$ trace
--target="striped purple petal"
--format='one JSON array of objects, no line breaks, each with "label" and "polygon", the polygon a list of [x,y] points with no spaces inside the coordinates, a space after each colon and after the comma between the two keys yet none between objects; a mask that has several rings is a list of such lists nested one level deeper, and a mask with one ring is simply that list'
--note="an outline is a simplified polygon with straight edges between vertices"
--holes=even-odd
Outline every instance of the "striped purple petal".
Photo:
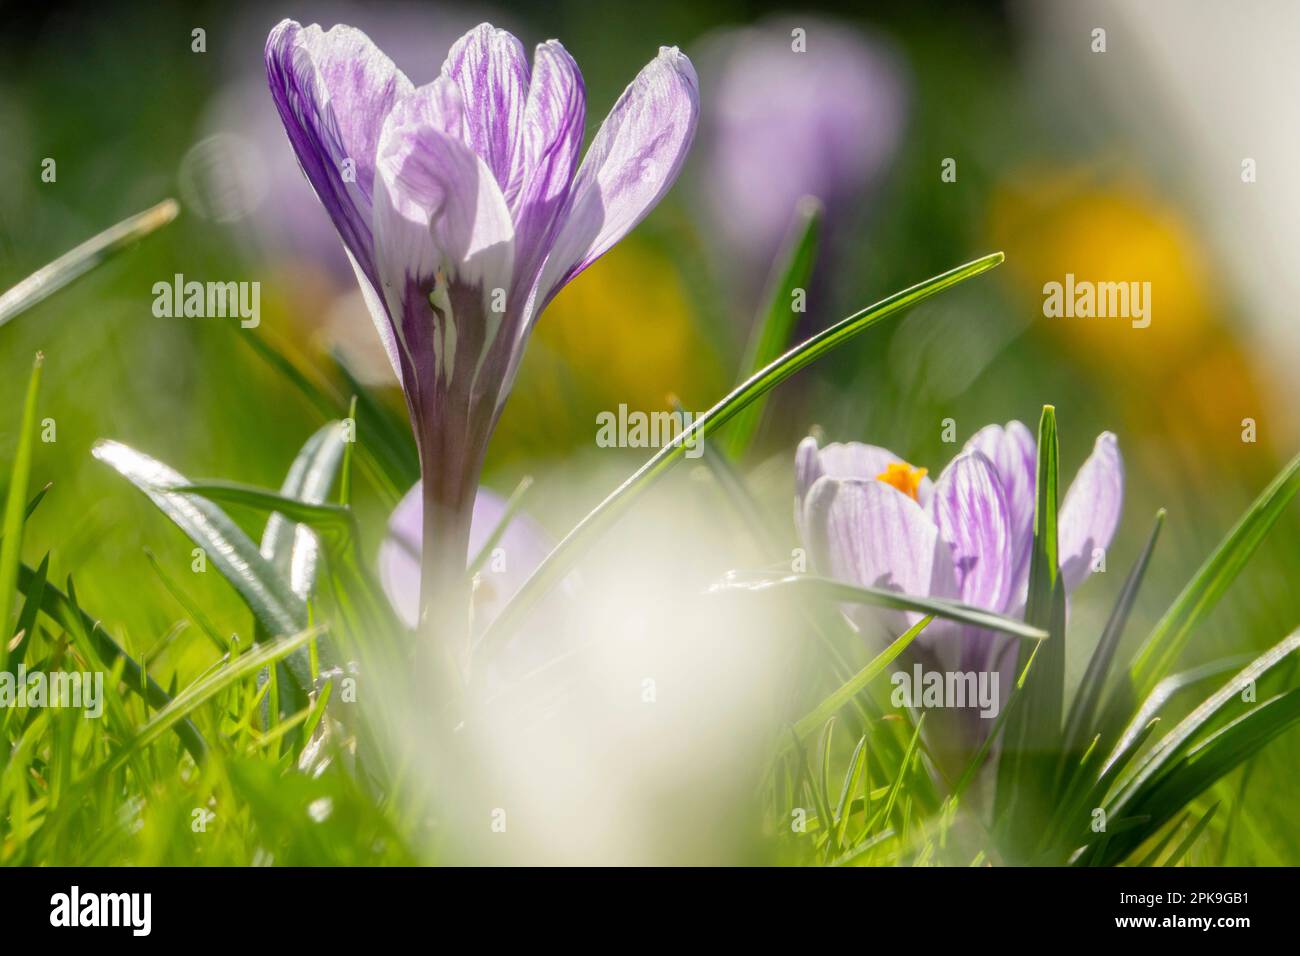
[{"label": "striped purple petal", "polygon": [[1035,505],[1037,456],[1036,440],[1027,427],[1014,419],[1003,426],[993,424],[980,429],[965,445],[964,451],[976,450],[984,454],[997,470],[1007,507],[1011,539],[1010,546],[1013,557],[1009,593],[1012,602],[1025,591],[1028,577]]},{"label": "striped purple petal", "polygon": [[950,549],[960,599],[968,604],[996,611],[1004,609],[1010,593],[1013,559],[1009,513],[1003,488],[994,465],[979,450],[961,454],[949,464],[936,483],[928,510],[938,528],[940,536]]},{"label": "striped purple petal", "polygon": [[698,81],[690,60],[675,47],[661,47],[658,56],[648,64],[627,88],[601,126],[574,179],[561,226],[534,293],[533,313],[540,310],[560,288],[612,247],[650,212],[677,178],[696,131],[699,110]]},{"label": "striped purple petal", "polygon": [[270,32],[265,49],[265,62],[272,95],[300,165],[363,275],[377,287],[371,244],[371,214],[376,152],[383,124],[394,103],[412,89],[410,81],[361,31],[341,25],[324,32],[316,25],[305,27],[285,19]]},{"label": "striped purple petal", "polygon": [[[855,585],[885,589],[915,596],[956,597],[957,585],[948,547],[940,536],[938,527],[917,501],[874,479],[824,477],[817,480],[809,491],[805,502],[804,521],[813,558],[820,572]],[[919,619],[920,614],[891,612],[884,617],[887,629],[896,632]],[[868,615],[855,608],[854,618],[862,622]]]},{"label": "striped purple petal", "polygon": [[554,239],[575,172],[584,133],[586,99],[584,85],[578,65],[558,41],[551,40],[536,46],[533,69],[523,116],[522,143],[522,174],[519,188],[507,196],[515,222],[520,252],[515,289],[511,296],[527,297]]},{"label": "striped purple petal", "polygon": [[523,136],[525,105],[529,87],[529,67],[523,45],[509,32],[484,23],[468,31],[451,49],[440,73],[457,84],[466,107],[463,141],[482,158],[508,202],[519,189],[523,170]]},{"label": "striped purple petal", "polygon": [[1062,504],[1058,524],[1058,543],[1063,580],[1067,593],[1078,587],[1091,571],[1095,550],[1108,548],[1117,529],[1121,513],[1124,487],[1124,468],[1116,437],[1112,433],[1106,432],[1097,437],[1092,453],[1080,469],[1070,487]]}]

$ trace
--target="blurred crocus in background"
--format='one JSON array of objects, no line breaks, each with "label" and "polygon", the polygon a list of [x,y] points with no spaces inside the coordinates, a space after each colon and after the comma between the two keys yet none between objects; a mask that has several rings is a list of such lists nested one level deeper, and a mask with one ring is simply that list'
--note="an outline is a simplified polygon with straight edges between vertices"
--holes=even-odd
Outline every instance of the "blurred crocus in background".
[{"label": "blurred crocus in background", "polygon": [[[1035,438],[1023,424],[1015,420],[1004,426],[990,424],[976,433],[936,479],[886,449],[859,443],[819,445],[814,437],[805,438],[796,452],[796,519],[814,562],[826,574],[859,586],[884,588],[912,595],[948,598],[1013,617],[1023,617],[1033,539],[1037,450]],[[1058,537],[1062,579],[1067,595],[1089,576],[1097,558],[1108,548],[1119,524],[1124,488],[1123,464],[1116,437],[1108,432],[1097,437],[1092,452],[1075,477],[1060,507]],[[984,630],[935,621],[920,640],[925,650],[949,670],[998,673],[1004,701],[1016,655],[1003,653],[1014,639]],[[882,625],[892,638],[921,617],[918,613],[891,612],[880,619],[865,610],[855,613],[855,622],[867,633]],[[959,752],[980,741],[993,722],[973,716],[977,708],[966,707],[959,729],[967,739],[956,742]]]},{"label": "blurred crocus in background", "polygon": [[[555,544],[549,536],[528,514],[515,514],[492,547],[507,559],[480,571],[479,580],[475,582],[473,607],[475,630],[481,630],[491,622]],[[390,518],[388,534],[379,552],[379,568],[382,584],[394,608],[408,627],[415,628],[418,622],[419,571],[423,522],[421,485],[417,483],[404,497]],[[485,488],[480,488],[476,496],[469,542],[471,555],[476,555],[489,543],[498,526],[508,515],[507,500]]]},{"label": "blurred crocus in background", "polygon": [[823,18],[771,19],[756,26],[732,29],[712,36],[701,45],[698,59],[710,106],[702,128],[694,181],[715,247],[724,251],[729,277],[748,302],[759,290],[802,196],[816,197],[826,206],[829,231],[851,228],[881,179],[899,143],[906,111],[906,85],[901,63],[892,50],[849,24]]},{"label": "blurred crocus in background", "polygon": [[444,634],[453,662],[463,658],[469,596],[465,571],[473,505],[487,443],[512,384],[531,325],[556,293],[639,222],[674,182],[695,132],[698,104],[696,77],[689,60],[674,48],[664,48],[627,88],[598,132],[580,169],[577,161],[585,124],[585,91],[577,65],[556,40],[538,45],[531,70],[519,40],[484,23],[454,45],[437,80],[417,88],[362,32],[341,25],[327,32],[284,20],[267,38],[266,61],[271,90],[300,163],[346,246],[390,361],[403,387],[421,458],[423,510],[420,621]]}]

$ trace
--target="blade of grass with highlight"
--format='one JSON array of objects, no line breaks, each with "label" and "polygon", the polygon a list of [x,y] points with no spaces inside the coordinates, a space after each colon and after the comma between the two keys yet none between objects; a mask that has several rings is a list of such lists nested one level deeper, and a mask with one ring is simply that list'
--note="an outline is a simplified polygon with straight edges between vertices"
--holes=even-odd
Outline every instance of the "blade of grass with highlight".
[{"label": "blade of grass with highlight", "polygon": [[1254,708],[1190,748],[1147,787],[1137,794],[1130,811],[1149,820],[1147,829],[1108,844],[1093,861],[1101,866],[1121,862],[1142,843],[1150,834],[1217,781],[1247,761],[1282,733],[1300,724],[1300,687],[1257,704]]},{"label": "blade of grass with highlight", "polygon": [[[309,438],[293,461],[280,490],[281,496],[308,504],[320,504],[325,502],[339,469],[346,444],[344,424],[335,420],[323,426]],[[279,512],[273,512],[267,520],[260,547],[262,553],[289,584],[294,593],[305,601],[309,596],[314,579],[319,544],[313,531]]]},{"label": "blade of grass with highlight", "polygon": [[[823,210],[820,202],[812,197],[804,197],[796,206],[794,219],[769,279],[763,308],[756,323],[742,363],[742,381],[774,360],[787,348],[802,309],[796,311],[793,300],[797,289],[806,292],[816,258]],[[748,449],[758,429],[766,401],[763,396],[738,414],[724,441],[724,449],[730,457],[738,458]]]},{"label": "blade of grass with highlight", "polygon": [[499,615],[477,645],[476,652],[490,651],[509,635],[527,610],[567,573],[582,553],[643,493],[684,456],[688,446],[707,439],[740,411],[793,375],[875,325],[932,296],[967,281],[999,265],[1005,257],[1000,252],[987,255],[901,291],[846,318],[801,343],[747,379],[685,429],[614,490],[602,503],[584,517],[540,564]]},{"label": "blade of grass with highlight", "polygon": [[0,326],[38,303],[133,243],[174,220],[179,210],[177,203],[170,198],[151,208],[124,220],[79,245],[35,272],[0,296]]},{"label": "blade of grass with highlight", "polygon": [[1209,557],[1155,627],[1136,656],[1131,668],[1131,676],[1136,696],[1140,698],[1148,694],[1163,675],[1173,667],[1195,626],[1212,610],[1260,545],[1300,487],[1300,456],[1296,456],[1261,494]]},{"label": "blade of grass with highlight", "polygon": [[905,650],[933,619],[927,616],[896,639],[860,671],[825,699],[812,711],[794,724],[794,734],[801,740],[814,732],[849,702]]},{"label": "blade of grass with highlight", "polygon": [[1038,641],[1048,637],[1046,632],[1024,622],[959,602],[938,598],[908,595],[884,589],[857,586],[835,580],[807,574],[783,574],[771,575],[760,572],[732,573],[712,589],[715,593],[737,591],[754,593],[807,591],[817,598],[836,603],[853,603],[907,611],[914,611],[986,629],[1002,632],[1024,639]]},{"label": "blade of grass with highlight", "polygon": [[1027,853],[1039,838],[1039,828],[1050,814],[1052,803],[1050,792],[1062,721],[1065,658],[1064,591],[1060,573],[1057,536],[1059,454],[1055,410],[1051,405],[1044,406],[1039,425],[1034,531],[1025,615],[1026,622],[1050,633],[1047,640],[1021,649],[1020,668],[1023,672],[1032,654],[1033,668],[1026,677],[1024,702],[1008,720],[998,772],[995,812],[1001,835],[1012,855]]},{"label": "blade of grass with highlight", "polygon": [[502,516],[477,553],[471,560],[466,573],[470,577],[479,572],[491,556],[493,550],[499,542],[522,505],[524,498],[533,484],[532,476],[524,476],[506,501]]},{"label": "blade of grass with highlight", "polygon": [[[268,635],[296,634],[307,627],[307,604],[290,588],[289,583],[261,553],[256,544],[214,503],[176,489],[191,485],[185,477],[161,462],[118,442],[100,441],[91,449],[94,455],[124,476],[142,492],[205,553],[207,559],[236,590]],[[311,673],[292,664],[294,679],[305,693],[311,686]],[[300,508],[322,508],[326,506],[283,501]],[[298,519],[288,506],[275,509]]]},{"label": "blade of grass with highlight", "polygon": [[4,671],[8,658],[8,647],[11,638],[10,619],[17,582],[25,517],[27,510],[27,488],[30,476],[33,448],[37,424],[36,410],[43,360],[42,353],[36,353],[26,393],[16,449],[10,473],[8,490],[0,533],[4,535],[0,543],[0,671]]},{"label": "blade of grass with highlight", "polygon": [[1094,717],[1103,692],[1114,656],[1138,593],[1140,589],[1165,517],[1165,510],[1160,508],[1144,548],[1131,569],[1092,656],[1075,695],[1066,724],[1065,745],[1062,755],[1063,764],[1081,753],[1087,741],[1097,730]]},{"label": "blade of grass with highlight", "polygon": [[1161,865],[1167,867],[1176,867],[1206,829],[1218,810],[1220,803],[1216,801],[1193,827],[1179,845]]},{"label": "blade of grass with highlight", "polygon": [[[1210,696],[1152,748],[1118,786],[1118,793],[1105,809],[1110,818],[1147,814],[1152,817],[1151,829],[1159,826],[1218,778],[1204,775],[1206,768],[1221,776],[1299,718],[1300,690],[1275,698],[1265,704],[1246,705],[1241,695],[1300,648],[1300,631],[1280,641]],[[1202,774],[1178,784],[1170,783],[1192,760],[1191,753],[1201,753],[1201,766],[1192,768]],[[1125,843],[1107,849],[1126,857]],[[1196,736],[1212,730],[1209,738],[1196,744]],[[1226,716],[1231,722],[1217,731],[1213,730]],[[1241,748],[1225,749],[1225,743],[1242,742]],[[1230,714],[1244,709],[1244,715],[1234,720]]]}]

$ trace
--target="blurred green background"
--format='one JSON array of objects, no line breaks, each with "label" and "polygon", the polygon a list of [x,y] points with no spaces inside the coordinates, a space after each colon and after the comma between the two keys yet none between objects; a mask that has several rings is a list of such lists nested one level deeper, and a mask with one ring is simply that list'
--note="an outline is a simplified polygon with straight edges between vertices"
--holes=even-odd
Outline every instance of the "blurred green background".
[{"label": "blurred green background", "polygon": [[[807,333],[895,290],[996,248],[1007,252],[1005,267],[865,336],[774,394],[750,470],[763,501],[788,514],[793,444],[815,423],[831,438],[884,444],[936,474],[958,448],[941,442],[942,421],[954,418],[960,443],[988,421],[1035,420],[1043,403],[1057,406],[1066,477],[1083,461],[1098,431],[1116,431],[1129,469],[1123,526],[1103,574],[1084,588],[1071,612],[1079,633],[1094,633],[1160,507],[1170,516],[1130,634],[1153,622],[1236,517],[1299,446],[1293,383],[1275,369],[1294,353],[1218,231],[1225,202],[1248,219],[1282,200],[1265,179],[1244,184],[1236,159],[1206,181],[1194,128],[1178,119],[1189,94],[1162,72],[1143,25],[1111,5],[1017,4],[835,4],[793,11],[776,4],[667,0],[623,9],[611,4],[330,4],[63,5],[7,10],[0,51],[0,286],[7,287],[107,225],[171,195],[183,203],[179,221],[0,331],[0,461],[10,458],[32,353],[47,355],[40,416],[55,419],[58,440],[38,447],[33,483],[54,485],[29,530],[23,556],[33,564],[50,551],[53,580],[75,575],[82,602],[138,647],[151,647],[180,615],[143,553],[186,564],[190,546],[144,498],[88,455],[96,438],[115,437],[196,476],[276,485],[321,416],[250,349],[234,321],[154,318],[151,285],[173,277],[261,282],[261,334],[323,368],[336,350],[398,405],[327,219],[293,165],[262,79],[261,44],[278,18],[351,23],[369,32],[418,83],[433,77],[452,39],[482,19],[513,30],[527,46],[558,36],[581,65],[588,88],[589,137],[622,88],[663,43],[691,53],[701,74],[701,138],[683,178],[642,227],[564,292],[542,319],[490,453],[486,484],[506,493],[525,472],[540,476],[531,511],[559,534],[609,489],[585,477],[595,456],[623,455],[630,471],[644,453],[595,448],[595,413],[619,406],[662,409],[669,393],[703,411],[734,381],[762,286],[763,268],[733,253],[713,202],[728,166],[709,150],[731,104],[713,99],[706,54],[732,26],[808,21],[811,58],[824,29],[865,38],[895,85],[872,136],[889,141],[876,162],[828,199],[830,227],[801,331]],[[1186,665],[1265,648],[1300,623],[1300,516],[1293,507],[1188,650]],[[1293,733],[1256,759],[1228,863],[1300,863],[1300,824],[1293,807],[1300,739]],[[1042,287],[1065,274],[1153,283],[1153,324],[1042,318]],[[192,585],[227,632],[247,626],[239,602],[215,574]],[[360,487],[372,553],[388,502]],[[1090,53],[1092,21],[1108,28],[1108,51]],[[1262,106],[1245,104],[1246,122],[1274,123]],[[776,139],[766,160],[793,176]],[[1245,418],[1257,421],[1258,442],[1241,440]],[[941,180],[943,159],[956,159],[956,182]],[[57,161],[55,182],[41,181],[43,159]],[[1217,51],[1225,72],[1240,42]],[[192,50],[194,29],[205,30],[205,52]]]}]

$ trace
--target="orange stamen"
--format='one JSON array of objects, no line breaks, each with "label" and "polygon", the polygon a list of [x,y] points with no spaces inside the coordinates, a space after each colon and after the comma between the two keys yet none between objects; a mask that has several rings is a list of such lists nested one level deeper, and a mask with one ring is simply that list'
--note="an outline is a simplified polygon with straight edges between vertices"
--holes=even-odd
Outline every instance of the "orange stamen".
[{"label": "orange stamen", "polygon": [[926,476],[928,469],[914,467],[904,462],[896,462],[888,465],[885,470],[876,476],[877,480],[891,486],[915,500],[918,500],[918,490],[922,479]]}]

